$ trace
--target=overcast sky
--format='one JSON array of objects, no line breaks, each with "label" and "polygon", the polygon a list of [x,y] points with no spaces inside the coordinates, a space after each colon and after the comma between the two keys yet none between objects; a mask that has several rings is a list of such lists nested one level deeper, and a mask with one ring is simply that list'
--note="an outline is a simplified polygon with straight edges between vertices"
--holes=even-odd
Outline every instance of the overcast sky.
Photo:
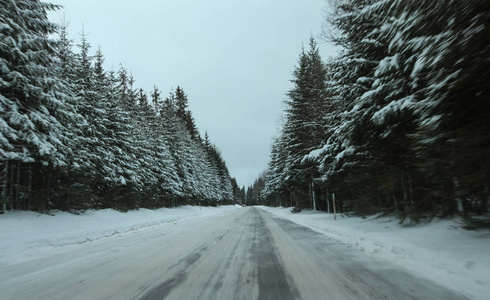
[{"label": "overcast sky", "polygon": [[64,15],[69,24],[68,31],[75,44],[79,44],[79,35],[83,27],[93,52],[100,46],[106,58],[106,68],[117,70],[120,63],[134,74],[136,88],[142,87],[148,94],[155,84],[165,95],[180,85],[188,95],[190,108],[202,135],[207,131],[211,139],[221,151],[232,176],[236,178],[240,186],[249,186],[267,166],[272,138],[276,133],[287,92],[291,87],[292,71],[296,63],[303,44],[307,47],[310,34],[317,38],[323,59],[336,54],[328,43],[319,39],[324,18],[325,0],[143,0],[139,1],[113,0],[46,0],[64,6],[63,10],[50,14],[50,21],[60,23]]}]

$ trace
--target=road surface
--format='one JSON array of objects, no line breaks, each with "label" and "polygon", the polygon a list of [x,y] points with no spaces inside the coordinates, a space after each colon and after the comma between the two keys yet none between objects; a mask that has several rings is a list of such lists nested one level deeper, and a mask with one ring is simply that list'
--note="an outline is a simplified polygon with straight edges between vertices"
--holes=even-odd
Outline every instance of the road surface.
[{"label": "road surface", "polygon": [[144,300],[163,299],[248,299],[316,299],[467,299],[461,295],[379,262],[343,244],[333,241],[318,233],[289,221],[272,217],[269,213],[257,208],[247,207],[208,219],[189,219],[126,235],[60,249],[42,259],[16,264],[0,264],[0,299],[140,299]]}]

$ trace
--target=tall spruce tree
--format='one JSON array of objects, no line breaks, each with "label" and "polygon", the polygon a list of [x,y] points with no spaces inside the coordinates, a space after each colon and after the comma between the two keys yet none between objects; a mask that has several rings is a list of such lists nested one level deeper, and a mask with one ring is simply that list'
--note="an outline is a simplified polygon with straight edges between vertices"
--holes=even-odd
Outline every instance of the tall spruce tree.
[{"label": "tall spruce tree", "polygon": [[[489,18],[489,5],[480,1],[450,1],[446,3],[427,1],[350,0],[336,3],[332,25],[338,33],[334,41],[344,48],[343,54],[334,62],[338,96],[343,99],[341,121],[334,126],[320,155],[322,178],[331,186],[335,186],[343,202],[343,208],[362,213],[382,211],[396,211],[402,216],[445,215],[464,210],[468,212],[488,211],[487,165],[487,135],[474,133],[487,131],[482,120],[487,119],[485,102],[480,100],[486,89],[481,80],[488,77],[484,57],[488,57],[487,31],[483,25]],[[474,101],[467,107],[468,94]]]},{"label": "tall spruce tree", "polygon": [[[10,192],[3,192],[3,202],[7,202],[11,208],[34,209],[49,209],[49,188],[46,184],[54,168],[66,164],[65,154],[68,150],[63,143],[67,139],[63,125],[74,113],[66,103],[66,96],[51,66],[54,62],[53,54],[56,50],[55,42],[48,37],[58,28],[47,19],[47,11],[57,9],[57,6],[38,1],[10,0],[1,0],[0,5],[0,41],[0,92],[0,169],[4,170],[3,187]],[[12,174],[9,180],[7,174]]]},{"label": "tall spruce tree", "polygon": [[300,55],[299,62],[293,73],[294,78],[292,81],[294,85],[293,89],[288,92],[288,97],[286,113],[286,123],[284,129],[284,139],[286,150],[288,153],[286,160],[287,169],[285,178],[290,192],[294,192],[296,196],[296,205],[300,207],[310,207],[315,208],[315,200],[311,191],[317,167],[315,163],[302,160],[306,155],[318,145],[323,138],[323,134],[325,107],[326,68],[322,61],[315,41],[311,37],[308,52],[302,51]]}]

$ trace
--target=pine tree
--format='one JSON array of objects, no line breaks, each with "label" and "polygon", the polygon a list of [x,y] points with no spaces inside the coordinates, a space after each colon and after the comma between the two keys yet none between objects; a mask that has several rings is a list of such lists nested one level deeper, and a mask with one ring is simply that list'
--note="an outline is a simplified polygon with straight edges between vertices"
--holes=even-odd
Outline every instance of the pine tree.
[{"label": "pine tree", "polygon": [[[0,179],[2,208],[43,210],[52,208],[75,211],[91,208],[114,208],[122,210],[144,207],[174,206],[188,203],[192,200],[203,199],[212,205],[233,200],[236,183],[232,181],[223,158],[216,147],[205,148],[187,102],[187,96],[180,87],[163,102],[156,86],[151,94],[151,104],[144,90],[135,90],[133,76],[122,66],[117,73],[104,71],[104,57],[100,48],[96,50],[95,57],[90,55],[90,45],[84,32],[80,35],[79,53],[73,53],[73,43],[68,37],[65,23],[58,27],[48,21],[46,11],[58,7],[34,0],[0,0],[0,97]],[[59,28],[59,39],[55,42],[47,38]]]},{"label": "pine tree", "polygon": [[486,1],[447,1],[443,3],[423,1],[415,3],[406,3],[398,2],[386,13],[390,16],[398,16],[399,21],[393,24],[393,30],[399,34],[395,36],[390,32],[379,32],[392,39],[389,49],[406,60],[402,69],[408,78],[412,100],[409,104],[414,113],[417,123],[417,131],[413,136],[415,142],[414,149],[417,155],[417,164],[430,182],[418,182],[425,188],[429,183],[432,187],[430,193],[417,204],[418,212],[428,210],[440,215],[451,214],[455,212],[487,212],[490,195],[488,186],[489,178],[488,168],[489,146],[488,124],[489,112],[487,99],[489,71],[488,66],[490,54],[488,21],[490,20],[490,4]]},{"label": "pine tree", "polygon": [[264,199],[271,199],[270,201],[275,206],[288,206],[293,204],[288,201],[289,197],[289,192],[285,184],[287,175],[284,171],[288,169],[286,163],[287,152],[284,143],[284,135],[282,132],[281,136],[274,139],[271,150],[270,159],[265,177],[265,185],[261,197]]},{"label": "pine tree", "polygon": [[187,109],[188,111],[188,100],[187,96],[183,90],[178,86],[175,92],[175,96],[176,114],[177,117],[182,120],[185,120]]},{"label": "pine tree", "polygon": [[178,86],[175,92],[175,102],[176,108],[175,113],[177,117],[184,125],[186,129],[189,133],[192,139],[196,141],[200,141],[200,135],[191,112],[188,108],[188,98],[183,89]]},{"label": "pine tree", "polygon": [[310,40],[310,48],[308,52],[302,51],[300,55],[299,62],[293,73],[294,78],[292,81],[295,87],[287,93],[289,99],[286,103],[287,107],[286,112],[286,123],[284,129],[284,138],[285,148],[288,153],[286,160],[287,172],[286,180],[290,193],[294,190],[296,194],[297,198],[296,204],[301,207],[310,206],[304,199],[310,199],[311,207],[315,207],[314,200],[309,192],[313,183],[313,179],[316,175],[317,167],[315,163],[310,161],[305,161],[304,157],[318,145],[323,140],[324,114],[326,113],[325,106],[326,68],[322,61],[315,41],[312,37]]},{"label": "pine tree", "polygon": [[229,171],[223,158],[220,152],[215,145],[211,145],[208,138],[204,145],[210,166],[215,173],[216,180],[210,185],[214,185],[215,192],[216,194],[215,198],[219,200],[224,202],[228,202],[232,201],[233,197],[232,184],[230,176]]},{"label": "pine tree", "polygon": [[332,99],[332,106],[327,110],[326,139],[319,158],[321,162],[320,172],[323,183],[330,192],[335,192],[343,202],[340,207],[345,210],[368,213],[376,209],[370,199],[383,199],[387,197],[379,193],[378,186],[378,173],[385,174],[382,152],[379,147],[384,145],[378,140],[383,130],[372,122],[372,118],[380,104],[375,101],[383,98],[370,98],[372,85],[376,83],[375,78],[376,68],[379,62],[386,56],[386,44],[381,40],[372,39],[370,35],[371,31],[381,27],[384,22],[370,9],[375,6],[375,0],[351,0],[336,3],[330,23],[336,33],[332,39],[337,45],[343,48],[341,55],[334,61],[330,63],[331,77],[337,87],[327,87],[332,93],[327,97]]},{"label": "pine tree", "polygon": [[[486,64],[480,59],[488,56],[487,30],[483,24],[489,19],[489,5],[479,1],[449,1],[445,3],[430,1],[420,1],[352,0],[337,3],[332,24],[340,34],[333,40],[346,49],[335,64],[339,66],[334,77],[339,88],[337,93],[344,102],[340,121],[327,135],[328,139],[320,155],[322,178],[341,193],[343,199],[355,199],[344,203],[345,208],[358,212],[395,211],[416,218],[421,215],[445,215],[473,207],[484,211],[488,210],[488,168],[485,163],[487,159],[487,135],[473,134],[485,129],[488,110],[481,97],[486,91],[484,82],[488,76]],[[468,107],[468,97],[473,100]],[[476,200],[464,202],[463,198]]]},{"label": "pine tree", "polygon": [[155,112],[159,112],[160,111],[161,101],[161,94],[157,86],[154,86],[154,89],[151,94],[151,101]]},{"label": "pine tree", "polygon": [[65,138],[63,142],[67,149],[65,156],[67,160],[67,164],[61,168],[54,170],[51,175],[51,181],[58,183],[53,185],[50,197],[51,208],[66,210],[70,209],[77,210],[86,208],[87,205],[92,205],[85,201],[91,198],[90,183],[85,175],[94,167],[94,158],[91,154],[91,150],[87,149],[89,138],[86,137],[88,121],[83,114],[85,106],[85,99],[81,97],[80,88],[78,56],[73,53],[73,42],[68,36],[67,31],[67,25],[64,20],[59,29],[59,38],[56,44],[56,50],[54,54],[54,61],[52,68],[58,79],[58,85],[57,92],[63,95],[64,101],[73,111],[69,119],[63,121]]},{"label": "pine tree", "polygon": [[58,80],[51,67],[54,61],[53,53],[56,49],[56,43],[47,37],[58,28],[47,20],[47,11],[57,9],[57,6],[37,1],[13,0],[2,0],[0,7],[1,26],[0,31],[0,81],[0,158],[0,168],[10,174],[17,173],[15,181],[4,181],[4,185],[11,191],[5,196],[8,200],[11,208],[21,208],[44,209],[48,208],[49,187],[45,184],[54,168],[66,164],[65,154],[68,150],[62,142],[67,139],[64,135],[63,123],[72,117],[73,112],[66,104],[66,99]]},{"label": "pine tree", "polygon": [[240,201],[240,189],[235,178],[231,178],[231,182],[233,195],[233,204],[238,205],[236,204],[241,204]]}]

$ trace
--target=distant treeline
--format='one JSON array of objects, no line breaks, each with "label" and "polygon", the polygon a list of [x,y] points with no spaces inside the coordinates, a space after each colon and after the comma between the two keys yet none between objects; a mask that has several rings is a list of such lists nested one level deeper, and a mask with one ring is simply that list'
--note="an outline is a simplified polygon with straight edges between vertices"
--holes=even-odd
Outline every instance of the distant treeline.
[{"label": "distant treeline", "polygon": [[[82,31],[77,53],[73,51],[73,42],[67,35],[66,26],[53,24],[47,19],[47,12],[60,7],[34,0],[0,0],[0,205],[0,209],[44,210],[55,209],[78,211],[87,209],[114,208],[121,210],[192,204],[212,205],[235,202],[239,190],[235,180],[230,175],[220,152],[207,136],[201,137],[188,106],[187,94],[179,87],[164,98],[156,86],[149,94],[134,87],[134,79],[122,65],[117,72],[107,71],[103,68],[104,57],[99,47],[94,57],[89,54],[90,45]],[[54,40],[49,37],[56,32],[60,38]]]},{"label": "distant treeline", "polygon": [[331,195],[335,194],[337,210],[359,214],[394,213],[403,218],[417,219],[421,217],[446,216],[457,213],[480,214],[489,212],[490,189],[490,1],[473,0],[465,1],[454,0],[442,1],[424,0],[416,1],[394,0],[347,0],[333,2],[324,35],[342,49],[339,57],[323,62],[313,38],[308,49],[302,51],[293,74],[294,87],[287,94],[284,126],[273,143],[268,171],[255,182],[261,192],[253,201],[257,203],[327,210],[333,206]]}]

